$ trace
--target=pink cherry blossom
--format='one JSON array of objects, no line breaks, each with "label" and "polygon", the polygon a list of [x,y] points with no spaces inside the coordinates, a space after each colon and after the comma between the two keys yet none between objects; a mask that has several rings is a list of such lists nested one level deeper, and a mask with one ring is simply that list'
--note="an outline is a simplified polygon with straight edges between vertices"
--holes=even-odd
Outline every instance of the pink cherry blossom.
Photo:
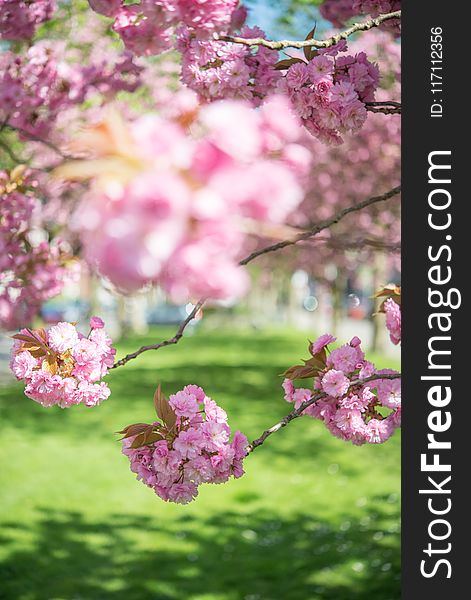
[{"label": "pink cherry blossom", "polygon": [[56,325],[51,327],[48,332],[48,341],[53,350],[61,353],[71,349],[79,343],[78,333],[74,325],[66,322],[60,322]]},{"label": "pink cherry blossom", "polygon": [[384,304],[384,311],[386,315],[386,326],[390,334],[390,338],[393,344],[398,345],[401,341],[401,308],[392,298],[388,298]]},{"label": "pink cherry blossom", "polygon": [[347,391],[349,387],[349,381],[342,371],[338,371],[334,369],[331,369],[323,376],[322,381],[322,389],[329,395],[333,397],[339,397],[344,395]]},{"label": "pink cherry blossom", "polygon": [[[284,379],[282,386],[285,392],[285,400],[295,404],[295,408],[299,408],[304,401],[311,402],[302,414],[322,421],[333,436],[345,441],[349,441],[356,446],[366,443],[384,443],[401,423],[400,378],[382,378],[382,376],[399,375],[394,371],[386,369],[378,371],[371,362],[365,360],[361,345],[361,341],[356,335],[349,343],[338,348],[327,355],[322,355],[319,350],[336,338],[324,333],[315,343],[317,352],[312,353],[312,343],[309,350],[318,360],[313,368],[313,389],[295,388],[292,380]],[[378,406],[390,411],[386,416],[378,411]],[[377,375],[375,380],[363,381]],[[296,378],[296,370],[292,375]],[[307,360],[306,367],[310,364]]]},{"label": "pink cherry blossom", "polygon": [[176,415],[180,417],[193,418],[199,411],[199,404],[195,396],[184,391],[181,391],[169,397],[169,403],[175,412]]},{"label": "pink cherry blossom", "polygon": [[[103,329],[93,330],[89,339],[79,334],[74,325],[64,322],[60,322],[45,333],[41,330],[21,330],[21,336],[31,338],[32,342],[27,342],[23,339],[15,339],[12,349],[10,367],[15,376],[26,383],[25,394],[45,407],[56,405],[65,408],[82,403],[88,406],[95,406],[109,397],[110,391],[106,383],[99,381],[113,364],[116,350],[111,345],[111,339],[107,337]],[[44,355],[36,358],[32,355],[28,348],[39,346]],[[100,345],[91,339],[92,333],[98,333],[102,336]]]},{"label": "pink cherry blossom", "polygon": [[23,351],[14,355],[11,366],[11,369],[13,373],[18,380],[25,380],[31,378],[34,369],[38,363],[36,359],[27,351]]},{"label": "pink cherry blossom", "polygon": [[316,341],[310,345],[309,349],[310,353],[314,356],[330,344],[335,342],[337,338],[329,334],[322,334]]},{"label": "pink cherry blossom", "polygon": [[104,327],[104,323],[103,321],[100,317],[94,316],[90,318],[90,325],[91,329],[101,329]]},{"label": "pink cherry blossom", "polygon": [[[206,396],[203,389],[195,385],[191,384],[169,397],[169,406],[174,409],[177,417],[175,424],[169,429],[165,423],[154,422],[153,426],[166,438],[138,448],[131,448],[136,436],[124,437],[122,452],[129,458],[131,470],[164,501],[186,504],[197,496],[199,485],[206,483],[224,483],[232,476],[238,478],[244,474],[243,461],[247,453],[248,441],[245,435],[236,430],[231,443],[226,412]],[[194,409],[193,403],[196,403],[196,413]],[[190,410],[186,408],[190,404]]]}]

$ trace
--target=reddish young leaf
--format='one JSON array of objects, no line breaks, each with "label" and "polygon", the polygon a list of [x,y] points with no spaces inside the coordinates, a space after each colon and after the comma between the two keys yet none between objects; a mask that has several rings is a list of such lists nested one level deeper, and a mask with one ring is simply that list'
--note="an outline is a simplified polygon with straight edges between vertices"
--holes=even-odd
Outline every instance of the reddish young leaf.
[{"label": "reddish young leaf", "polygon": [[164,395],[161,391],[160,383],[155,391],[154,398],[154,404],[156,411],[157,415],[163,422],[166,426],[168,430],[171,430],[174,426],[176,422],[176,415]]},{"label": "reddish young leaf", "polygon": [[163,436],[158,433],[153,431],[151,426],[149,428],[136,436],[131,445],[131,448],[135,449],[143,446],[152,444],[163,439]]},{"label": "reddish young leaf", "polygon": [[285,377],[293,380],[298,379],[310,378],[316,376],[320,369],[316,369],[309,365],[296,365],[286,370],[283,374]]},{"label": "reddish young leaf", "polygon": [[274,65],[275,70],[285,70],[287,69],[294,64],[299,63],[305,63],[303,62],[305,61],[300,58],[292,57],[294,58],[285,59],[281,60]]},{"label": "reddish young leaf", "polygon": [[151,425],[143,423],[138,423],[129,425],[122,430],[117,432],[119,434],[123,434],[123,439],[134,436],[147,430]]},{"label": "reddish young leaf", "polygon": [[[303,50],[305,58],[309,61],[313,59],[317,51],[314,47],[304,47]],[[305,39],[306,41],[314,38],[315,30],[316,32],[317,23],[316,23],[313,28],[308,34]]]}]

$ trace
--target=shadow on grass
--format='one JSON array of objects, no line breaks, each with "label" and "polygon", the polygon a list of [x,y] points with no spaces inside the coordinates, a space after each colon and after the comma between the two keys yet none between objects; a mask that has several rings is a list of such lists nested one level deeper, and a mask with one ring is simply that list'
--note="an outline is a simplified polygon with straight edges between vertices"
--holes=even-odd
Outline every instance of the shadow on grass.
[{"label": "shadow on grass", "polygon": [[[105,522],[87,522],[81,513],[42,510],[37,521],[28,531],[34,538],[29,550],[12,550],[7,561],[0,568],[2,585],[0,597],[6,600],[109,600],[119,598],[130,600],[183,600],[195,598],[213,598],[228,600],[393,600],[400,598],[397,535],[383,532],[399,515],[380,510],[384,499],[378,499],[367,520],[355,521],[347,515],[336,525],[303,514],[284,519],[275,513],[250,512],[243,514],[224,512],[198,520],[188,514],[164,523],[155,518],[113,513]],[[25,533],[26,526],[18,523],[6,523],[2,543],[8,548],[11,537]],[[155,550],[142,544],[141,533],[145,533],[147,542],[155,536]]]}]

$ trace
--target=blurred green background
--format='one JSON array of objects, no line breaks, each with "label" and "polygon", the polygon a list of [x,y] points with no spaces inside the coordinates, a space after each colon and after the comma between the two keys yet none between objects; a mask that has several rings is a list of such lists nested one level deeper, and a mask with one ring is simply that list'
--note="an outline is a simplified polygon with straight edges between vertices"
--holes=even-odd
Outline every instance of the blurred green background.
[{"label": "blurred green background", "polygon": [[[289,411],[290,407],[283,401],[280,372],[306,355],[306,339],[302,333],[275,331],[207,331],[200,329],[176,346],[145,354],[107,376],[113,394],[100,408],[45,409],[23,396],[21,385],[10,385],[0,388],[1,424],[1,493],[0,598],[19,600],[105,600],[109,599],[208,600],[394,600],[399,598],[400,433],[382,446],[355,447],[333,438],[321,423],[307,418],[298,419],[266,441],[246,462],[246,476],[223,485],[202,485],[198,499],[188,506],[166,504],[135,479],[113,433],[129,423],[153,420],[152,394],[158,381],[168,396],[190,382],[199,384],[228,411],[231,427],[243,430],[251,440]],[[173,330],[154,329],[144,338],[127,338],[119,344],[118,355],[173,334]],[[398,367],[390,361],[375,357],[378,366]]]}]

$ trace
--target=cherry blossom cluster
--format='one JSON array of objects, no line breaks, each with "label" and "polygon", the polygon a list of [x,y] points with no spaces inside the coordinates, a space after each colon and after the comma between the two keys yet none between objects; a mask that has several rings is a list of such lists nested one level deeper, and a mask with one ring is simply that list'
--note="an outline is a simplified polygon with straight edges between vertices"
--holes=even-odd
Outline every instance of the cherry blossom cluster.
[{"label": "cherry blossom cluster", "polygon": [[[240,98],[248,100],[255,106],[259,106],[267,94],[282,93],[289,97],[296,112],[309,132],[328,144],[338,144],[342,142],[341,134],[359,132],[367,117],[365,102],[374,101],[380,73],[377,65],[369,61],[365,52],[359,52],[354,55],[346,54],[347,44],[343,41],[328,50],[308,51],[309,59],[296,57],[279,61],[277,53],[262,46],[248,46],[211,40],[196,40],[187,32],[182,31],[176,45],[182,54],[182,82],[198,93],[200,99],[205,101],[226,98]],[[255,37],[266,37],[264,32],[258,28],[243,27],[240,36],[248,38]]]},{"label": "cherry blossom cluster", "polygon": [[59,293],[68,277],[66,266],[68,256],[59,243],[48,244],[45,240],[35,244],[34,236],[35,232],[34,214],[39,208],[39,199],[26,188],[26,178],[24,167],[20,166],[10,172],[0,171],[0,201],[1,205],[0,224],[0,329],[15,329],[29,322],[37,313],[42,303]]},{"label": "cherry blossom cluster", "polygon": [[[368,118],[361,130],[355,135],[345,137],[345,144],[328,146],[311,136],[308,142],[310,151],[315,158],[315,168],[311,169],[307,182],[307,190],[303,202],[289,218],[289,224],[306,230],[313,223],[329,218],[351,205],[390,189],[399,183],[401,167],[401,115],[369,114]],[[354,288],[363,288],[365,283],[358,268],[358,264],[374,264],[380,251],[382,255],[381,262],[386,274],[400,271],[400,196],[385,202],[351,214],[329,230],[315,237],[309,245],[299,247],[297,253],[287,253],[284,257],[284,265],[292,270],[303,269],[310,273],[313,278],[334,286],[342,279],[349,279]],[[362,36],[355,42],[348,45],[351,54],[364,50],[371,61],[378,62],[381,74],[380,86],[375,97],[379,101],[400,101],[400,46],[388,33],[375,29]],[[280,261],[277,252],[260,257],[268,274]],[[321,198],[322,202],[313,202],[313,198]],[[314,251],[316,260],[312,259]]]},{"label": "cherry blossom cluster", "polygon": [[182,24],[193,36],[206,37],[215,32],[220,33],[226,32],[230,28],[233,18],[237,18],[239,0],[142,0],[133,4],[128,4],[120,0],[89,0],[90,7],[97,12],[114,19],[113,30],[119,34],[127,48],[138,55],[152,55],[160,53],[172,47],[175,30]]},{"label": "cherry blossom cluster", "polygon": [[[337,339],[329,334],[324,334],[308,346],[311,358],[300,365],[288,369],[283,385],[286,400],[298,408],[305,402],[320,395],[319,399],[307,407],[302,414],[321,420],[335,437],[359,445],[366,443],[377,444],[388,440],[401,423],[401,387],[399,378],[381,378],[397,374],[391,370],[377,370],[373,364],[365,359],[360,339],[355,337],[348,343],[329,352],[329,346]],[[313,388],[295,388],[292,380],[314,377]]]},{"label": "cherry blossom cluster", "polygon": [[195,385],[188,385],[167,399],[160,393],[160,385],[155,395],[155,406],[160,420],[149,425],[143,424],[130,425],[123,430],[123,453],[129,458],[131,469],[144,484],[153,489],[158,496],[165,501],[186,504],[193,500],[198,494],[198,486],[204,483],[225,483],[232,476],[239,478],[244,474],[243,460],[247,453],[248,442],[246,436],[239,431],[235,432],[232,441],[230,441],[231,432],[225,411],[206,395],[202,388]]},{"label": "cherry blossom cluster", "polygon": [[[369,15],[374,18],[381,14],[385,14],[397,11],[401,9],[401,0],[324,0],[320,8],[321,15],[336,27],[343,27],[353,17],[359,15]],[[380,27],[393,33],[398,36],[401,30],[399,19],[393,19],[383,22]]]},{"label": "cherry blossom cluster", "polygon": [[[275,93],[282,76],[275,68],[278,58],[278,53],[262,46],[254,47],[211,40],[202,40],[194,38],[189,29],[181,28],[178,36],[177,47],[182,55],[182,68],[181,79],[184,84],[198,93],[201,99],[207,101],[226,98],[238,98],[252,101],[253,106],[259,106],[266,96]],[[245,38],[266,37],[265,32],[257,27],[251,28],[244,26],[238,35]]]},{"label": "cherry blossom cluster", "polygon": [[63,59],[64,48],[47,42],[39,42],[29,47],[24,56],[19,56],[11,52],[0,52],[0,120],[22,131],[43,139],[48,136],[62,112],[66,109],[80,104],[88,97],[91,91],[111,96],[122,90],[132,92],[140,85],[140,74],[142,69],[135,64],[131,54],[126,52],[117,57],[115,61],[100,60],[95,63],[80,65],[70,63]]},{"label": "cherry blossom cluster", "polygon": [[91,329],[87,337],[80,333],[72,323],[61,322],[47,330],[41,329],[23,329],[13,337],[15,341],[12,350],[10,368],[17,379],[26,382],[25,395],[47,408],[56,405],[64,409],[81,403],[89,407],[97,406],[111,394],[106,382],[99,382],[113,365],[116,351],[112,346],[112,342],[104,330],[104,323],[99,317],[92,317],[90,324]]},{"label": "cherry blossom cluster", "polygon": [[401,287],[393,284],[389,284],[376,293],[376,298],[384,298],[379,308],[379,312],[384,313],[386,318],[386,326],[389,332],[391,342],[395,345],[400,344],[401,340]]},{"label": "cherry blossom cluster", "polygon": [[375,92],[379,82],[380,73],[377,65],[368,60],[366,53],[360,52],[354,55],[345,54],[348,45],[344,41],[325,51],[315,52],[309,60],[295,58],[281,62],[289,65],[284,78],[279,86],[290,98],[298,114],[308,131],[325,143],[330,144],[342,144],[341,134],[358,132],[366,121],[367,113],[365,102],[375,101]]},{"label": "cherry blossom cluster", "polygon": [[32,38],[38,26],[43,23],[51,19],[53,13],[56,8],[56,0],[0,0],[0,39],[15,41],[28,40]]},{"label": "cherry blossom cluster", "polygon": [[[285,97],[275,97],[256,112],[243,102],[229,101],[216,102],[199,109],[196,100],[172,121],[153,114],[142,117],[128,125],[116,117],[85,135],[82,142],[99,160],[75,161],[58,170],[58,175],[64,178],[94,177],[91,190],[78,209],[74,222],[80,233],[86,259],[119,288],[126,291],[137,290],[148,284],[159,283],[177,302],[193,297],[227,298],[241,296],[248,286],[248,275],[238,264],[248,232],[261,234],[281,223],[302,199],[303,193],[298,176],[309,160],[309,154],[297,142],[301,131]],[[190,123],[193,135],[189,135],[184,125]]]}]

